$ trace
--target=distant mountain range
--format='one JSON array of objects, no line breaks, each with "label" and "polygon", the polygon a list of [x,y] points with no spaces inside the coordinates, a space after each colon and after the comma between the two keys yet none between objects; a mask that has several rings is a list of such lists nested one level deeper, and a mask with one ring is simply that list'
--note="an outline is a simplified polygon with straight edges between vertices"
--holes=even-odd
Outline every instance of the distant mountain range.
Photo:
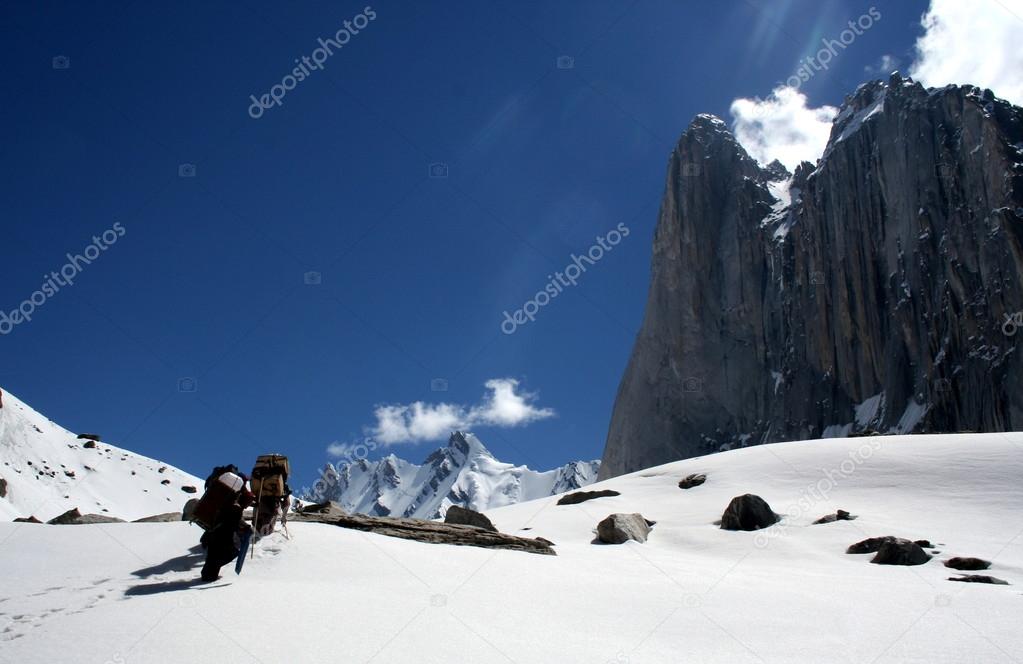
[{"label": "distant mountain range", "polygon": [[476,510],[484,510],[549,496],[577,489],[595,481],[599,468],[599,461],[577,461],[553,470],[541,472],[499,461],[491,454],[477,437],[470,433],[453,432],[446,447],[435,450],[420,466],[399,458],[392,454],[373,462],[362,459],[325,467],[321,480],[311,489],[306,489],[304,498],[315,502],[334,501],[349,511],[379,516],[399,516],[431,519],[441,517],[452,504]]}]

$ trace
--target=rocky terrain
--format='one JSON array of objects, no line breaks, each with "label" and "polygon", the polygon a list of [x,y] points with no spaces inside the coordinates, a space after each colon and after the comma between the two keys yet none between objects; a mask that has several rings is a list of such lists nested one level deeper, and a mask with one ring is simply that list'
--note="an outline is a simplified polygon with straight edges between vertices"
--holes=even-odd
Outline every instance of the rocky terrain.
[{"label": "rocky terrain", "polygon": [[1017,347],[1023,307],[1023,112],[988,91],[962,85],[930,90],[895,73],[889,80],[866,83],[847,98],[834,122],[827,149],[817,164],[803,163],[790,175],[778,162],[765,167],[752,160],[718,117],[697,115],[671,154],[653,250],[652,275],[645,317],[617,395],[599,477],[603,478],[713,451],[770,442],[876,432],[1008,431],[1023,426],[1023,366]]}]

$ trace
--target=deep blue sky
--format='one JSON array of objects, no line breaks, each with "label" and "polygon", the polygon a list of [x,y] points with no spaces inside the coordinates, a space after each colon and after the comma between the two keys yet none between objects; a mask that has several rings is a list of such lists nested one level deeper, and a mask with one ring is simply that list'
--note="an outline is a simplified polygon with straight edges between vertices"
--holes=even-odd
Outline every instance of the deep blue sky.
[{"label": "deep blue sky", "polygon": [[[0,342],[0,384],[70,430],[100,432],[106,440],[203,475],[215,462],[248,465],[258,452],[276,450],[291,454],[299,484],[311,482],[330,442],[357,438],[377,404],[420,400],[476,403],[488,378],[513,377],[559,415],[523,428],[476,430],[498,458],[542,468],[601,455],[615,392],[641,319],[646,296],[651,241],[669,152],[694,114],[709,111],[726,119],[733,98],[766,94],[798,67],[798,61],[874,4],[884,18],[803,88],[813,105],[841,103],[884,53],[908,62],[926,2],[681,2],[670,0],[555,2],[371,2],[378,18],[257,121],[248,115],[249,95],[262,95],[367,3],[6,3],[1,10],[4,103],[0,107],[0,265],[0,309],[11,310],[101,232],[120,221],[126,235]],[[502,311],[517,309],[559,269],[622,221],[633,233],[528,325],[509,336],[500,333]],[[436,444],[392,447],[397,455],[420,461]],[[432,162],[448,164],[448,179],[426,177]],[[197,391],[179,392],[180,378],[197,377]],[[178,177],[181,163],[195,163],[196,177]],[[447,393],[431,392],[434,377],[448,380]],[[556,68],[560,55],[574,56],[574,69]],[[319,286],[303,283],[308,270],[323,274]],[[68,56],[69,68],[54,69],[54,56]]]}]

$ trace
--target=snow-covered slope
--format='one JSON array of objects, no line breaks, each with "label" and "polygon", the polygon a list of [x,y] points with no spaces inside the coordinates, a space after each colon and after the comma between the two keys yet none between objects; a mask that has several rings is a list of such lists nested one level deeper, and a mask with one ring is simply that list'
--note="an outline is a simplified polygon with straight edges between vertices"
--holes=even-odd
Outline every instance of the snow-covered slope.
[{"label": "snow-covered slope", "polygon": [[363,459],[325,467],[321,480],[307,493],[307,498],[314,501],[333,500],[350,511],[380,516],[392,515],[431,518],[441,517],[452,504],[480,511],[553,495],[580,488],[595,481],[599,467],[599,461],[574,462],[553,470],[542,472],[498,461],[472,433],[453,432],[446,447],[436,450],[420,466],[391,454],[373,463]]},{"label": "snow-covered slope", "polygon": [[0,498],[0,520],[31,516],[45,521],[73,508],[78,508],[82,514],[95,513],[130,520],[178,510],[190,496],[181,487],[201,488],[202,482],[197,478],[160,462],[102,442],[86,448],[90,441],[82,439],[51,421],[4,389],[0,411],[0,478],[6,482],[6,495]]},{"label": "snow-covered slope", "polygon": [[[491,662],[644,663],[679,662],[872,662],[883,663],[1014,662],[1023,650],[1023,509],[1023,433],[838,439],[765,445],[681,461],[594,484],[622,495],[562,507],[550,497],[487,512],[500,530],[546,537],[557,543],[557,557],[426,544],[317,524],[292,523],[290,542],[278,535],[259,544],[240,578],[229,572],[217,583],[198,587],[197,529],[181,523],[58,527],[0,523],[0,660],[23,663],[98,662]],[[922,567],[870,565],[869,556],[845,555],[845,547],[868,536],[889,534],[938,542],[943,553]],[[780,524],[758,532],[727,532],[713,526],[731,497],[748,492],[759,494],[786,516]],[[637,512],[657,522],[646,544],[591,545],[594,525],[610,512]],[[1010,581],[1010,586],[953,583],[941,561],[953,555],[979,556],[994,562],[986,573]],[[811,526],[812,521],[840,507],[860,516],[857,520]],[[676,487],[680,476],[706,472],[706,484],[684,491]],[[266,611],[268,598],[288,608],[285,622]]]}]

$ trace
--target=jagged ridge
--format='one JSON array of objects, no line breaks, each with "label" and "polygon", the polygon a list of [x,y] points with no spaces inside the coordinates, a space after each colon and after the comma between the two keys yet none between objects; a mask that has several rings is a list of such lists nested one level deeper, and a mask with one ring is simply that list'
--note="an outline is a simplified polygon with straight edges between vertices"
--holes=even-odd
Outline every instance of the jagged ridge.
[{"label": "jagged ridge", "polygon": [[374,516],[394,516],[432,519],[442,516],[451,505],[483,510],[571,491],[595,481],[599,466],[599,461],[574,462],[550,471],[540,472],[498,461],[472,433],[453,432],[447,446],[434,451],[420,466],[390,454],[373,463],[363,459],[325,467],[321,480],[310,490],[306,490],[306,497],[315,502],[334,501],[349,511]]}]

